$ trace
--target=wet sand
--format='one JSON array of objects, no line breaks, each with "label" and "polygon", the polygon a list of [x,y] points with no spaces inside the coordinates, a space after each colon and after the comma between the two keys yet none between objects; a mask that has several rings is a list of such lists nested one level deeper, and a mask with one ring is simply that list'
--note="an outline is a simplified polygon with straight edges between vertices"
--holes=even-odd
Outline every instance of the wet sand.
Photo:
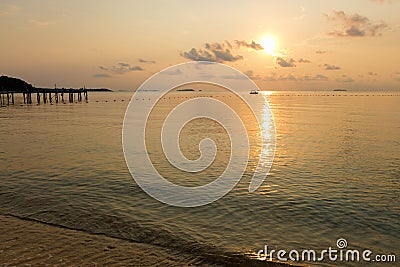
[{"label": "wet sand", "polygon": [[61,228],[32,221],[28,221],[13,217],[0,215],[0,262],[1,266],[186,266],[190,265],[209,266],[219,266],[203,262],[200,258],[195,257],[179,252],[179,254],[168,249],[146,244],[137,243],[105,236],[89,234],[81,231]]},{"label": "wet sand", "polygon": [[0,215],[0,266],[7,266],[291,266],[283,263],[262,262],[255,260],[246,260],[241,256],[236,258],[226,257],[214,257],[206,258],[189,253],[163,247],[110,237],[99,234],[92,234],[82,231],[52,225],[28,219],[5,215]]}]

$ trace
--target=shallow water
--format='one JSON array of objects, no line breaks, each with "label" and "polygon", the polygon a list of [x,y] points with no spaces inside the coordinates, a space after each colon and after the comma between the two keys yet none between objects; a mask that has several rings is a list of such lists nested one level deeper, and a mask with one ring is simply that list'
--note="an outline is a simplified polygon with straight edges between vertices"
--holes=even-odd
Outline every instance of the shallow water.
[{"label": "shallow water", "polygon": [[[238,185],[225,197],[209,205],[196,208],[180,208],[168,206],[151,198],[138,187],[131,177],[125,163],[121,141],[122,122],[126,108],[132,93],[90,93],[88,103],[22,106],[18,105],[0,108],[0,151],[0,213],[23,216],[87,231],[180,249],[186,246],[201,247],[204,251],[212,247],[243,253],[256,252],[267,245],[272,249],[311,249],[320,250],[335,247],[337,238],[345,238],[351,249],[368,249],[381,254],[396,254],[399,258],[400,218],[400,140],[400,95],[373,92],[353,94],[349,92],[274,92],[266,96],[275,120],[277,142],[275,158],[270,174],[261,187],[254,193],[247,193],[250,177],[247,173]],[[199,137],[185,138],[189,154],[195,155]],[[257,95],[251,99],[262,105],[263,96]],[[208,123],[199,123],[200,127],[210,128]],[[216,127],[214,133],[218,137],[221,133]],[[181,92],[189,97],[192,92]],[[325,265],[343,264],[330,262]],[[172,180],[177,175],[170,173]]]}]

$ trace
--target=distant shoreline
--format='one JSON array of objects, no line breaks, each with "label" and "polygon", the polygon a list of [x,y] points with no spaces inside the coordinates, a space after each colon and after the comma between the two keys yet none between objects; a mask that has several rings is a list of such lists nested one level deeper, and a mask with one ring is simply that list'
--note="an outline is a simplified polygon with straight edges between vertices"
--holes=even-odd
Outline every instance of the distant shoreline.
[{"label": "distant shoreline", "polygon": [[89,92],[112,92],[113,90],[106,88],[85,88],[85,86],[80,88],[56,88],[58,87],[52,88],[36,87],[19,78],[15,78],[2,75],[0,78],[0,93],[5,93],[10,92],[14,93],[39,92],[52,92],[59,91],[57,92],[68,91],[80,91],[78,90]]}]

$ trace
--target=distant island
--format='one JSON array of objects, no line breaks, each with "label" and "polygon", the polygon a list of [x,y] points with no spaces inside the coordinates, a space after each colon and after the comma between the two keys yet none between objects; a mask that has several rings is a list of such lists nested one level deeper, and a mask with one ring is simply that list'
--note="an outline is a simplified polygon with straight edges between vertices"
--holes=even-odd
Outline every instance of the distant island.
[{"label": "distant island", "polygon": [[6,76],[1,76],[0,79],[0,91],[10,91],[21,92],[25,92],[29,90],[33,90],[34,87],[30,84],[20,79]]},{"label": "distant island", "polygon": [[[46,91],[52,91],[56,89],[54,88],[38,88],[21,79],[5,76],[4,75],[0,77],[0,92],[21,92],[19,93],[25,92]],[[79,88],[82,89],[86,89],[87,91],[106,92],[112,92],[112,90],[105,88]],[[58,90],[69,89],[76,89],[74,88],[57,88]]]},{"label": "distant island", "polygon": [[345,89],[335,89],[332,91],[340,91],[343,92],[348,90]]},{"label": "distant island", "polygon": [[189,88],[185,89],[179,89],[176,91],[185,92],[191,92],[196,90]]}]

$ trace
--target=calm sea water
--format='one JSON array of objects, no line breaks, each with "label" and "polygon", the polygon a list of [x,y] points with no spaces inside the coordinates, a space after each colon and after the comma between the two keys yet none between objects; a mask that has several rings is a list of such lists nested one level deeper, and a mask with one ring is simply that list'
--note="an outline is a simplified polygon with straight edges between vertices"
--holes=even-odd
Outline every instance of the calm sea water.
[{"label": "calm sea water", "polygon": [[[122,150],[121,137],[123,117],[132,93],[91,93],[88,103],[2,107],[0,111],[0,213],[20,216],[95,233],[103,233],[111,236],[181,249],[194,246],[193,253],[202,253],[211,249],[243,253],[255,253],[266,245],[271,249],[308,249],[321,250],[336,246],[337,238],[346,238],[350,249],[370,249],[376,254],[395,254],[400,258],[400,138],[400,96],[373,92],[365,93],[333,92],[275,92],[266,96],[274,116],[277,142],[275,158],[270,175],[256,193],[247,193],[250,177],[247,173],[238,185],[225,197],[209,205],[196,208],[178,208],[165,205],[151,198],[136,185],[126,166]],[[190,153],[196,154],[199,138],[189,132],[184,142]],[[207,123],[199,123],[200,130],[211,131],[217,138],[221,133],[218,128]],[[262,105],[263,95],[255,95],[252,100]],[[190,96],[191,92],[181,92],[182,96]],[[208,182],[212,178],[211,174],[203,178]],[[321,265],[344,265],[330,262]],[[171,178],[176,178],[172,171]]]}]

